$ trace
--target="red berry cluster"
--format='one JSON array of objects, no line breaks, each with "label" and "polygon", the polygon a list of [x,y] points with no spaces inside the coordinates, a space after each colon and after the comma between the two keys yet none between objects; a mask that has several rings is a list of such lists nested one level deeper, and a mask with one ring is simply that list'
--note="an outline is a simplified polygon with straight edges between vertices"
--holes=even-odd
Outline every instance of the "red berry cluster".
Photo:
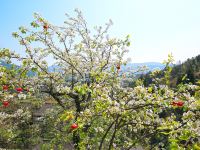
[{"label": "red berry cluster", "polygon": [[[0,106],[4,105],[2,106],[7,107],[9,106],[9,102],[7,101],[2,101],[4,102],[0,101]],[[2,89],[3,87],[3,91],[8,91],[9,90],[9,86],[7,85],[3,85]]]},{"label": "red berry cluster", "polygon": [[[4,107],[8,107],[10,105],[9,101],[4,101],[6,100],[2,101],[0,99],[0,107],[3,106]],[[8,91],[9,90],[9,86],[7,85],[3,85],[2,87],[3,91]],[[19,87],[18,86],[15,90],[19,93],[21,93],[23,90],[23,88]],[[28,92],[28,89],[27,90]]]},{"label": "red berry cluster", "polygon": [[184,103],[183,101],[179,101],[175,102],[172,102],[172,105],[175,106],[181,107],[185,104]]},{"label": "red berry cluster", "polygon": [[[7,85],[3,85],[2,89],[4,90],[2,91],[8,91],[9,90],[9,86]],[[21,92],[23,91],[23,88],[19,87],[18,86],[15,90],[20,93]],[[27,90],[28,92],[28,89]]]}]

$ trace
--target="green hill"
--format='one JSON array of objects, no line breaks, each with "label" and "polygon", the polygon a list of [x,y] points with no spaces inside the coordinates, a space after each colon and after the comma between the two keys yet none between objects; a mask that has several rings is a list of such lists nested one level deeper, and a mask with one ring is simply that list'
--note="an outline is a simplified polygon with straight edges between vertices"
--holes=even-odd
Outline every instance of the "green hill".
[{"label": "green hill", "polygon": [[[197,56],[192,58],[187,59],[185,62],[173,66],[172,69],[170,80],[170,86],[174,87],[180,83],[191,83],[195,84],[200,78],[200,55]],[[146,74],[144,74],[139,77],[139,78],[143,80],[145,86],[147,86],[152,83],[153,83],[153,78],[152,80],[151,73],[153,72],[149,72]],[[164,76],[164,72],[165,68],[155,77],[160,78]]]},{"label": "green hill", "polygon": [[184,63],[174,66],[171,73],[171,82],[172,86],[176,85],[182,82],[186,83],[190,83],[188,82],[195,84],[198,79],[199,81],[200,77],[200,55],[197,56],[190,59],[187,59]]}]

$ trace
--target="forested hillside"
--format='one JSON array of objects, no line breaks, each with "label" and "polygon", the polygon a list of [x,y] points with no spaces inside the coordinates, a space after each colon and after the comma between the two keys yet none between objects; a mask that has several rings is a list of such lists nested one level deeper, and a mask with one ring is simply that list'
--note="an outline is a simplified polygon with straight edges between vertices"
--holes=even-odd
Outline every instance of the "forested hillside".
[{"label": "forested hillside", "polygon": [[[180,83],[190,83],[195,84],[198,79],[200,79],[200,55],[199,55],[195,57],[189,59],[189,58],[184,62],[177,65],[175,65],[172,67],[170,81],[170,86],[174,87]],[[140,76],[140,79],[143,79],[145,87],[146,86],[147,86],[152,83],[153,83],[152,72],[148,72],[148,73],[144,75],[144,74]],[[159,78],[163,77],[164,73],[164,72],[166,68],[164,68],[163,71],[160,72],[156,74],[156,77]]]},{"label": "forested hillside", "polygon": [[183,63],[178,65],[177,65],[173,67],[171,75],[172,75],[173,83],[172,81],[173,86],[175,83],[178,84],[182,82],[186,82],[186,83],[190,82],[194,84],[198,80],[196,79],[200,79],[200,55],[197,56],[193,58],[189,59]]}]

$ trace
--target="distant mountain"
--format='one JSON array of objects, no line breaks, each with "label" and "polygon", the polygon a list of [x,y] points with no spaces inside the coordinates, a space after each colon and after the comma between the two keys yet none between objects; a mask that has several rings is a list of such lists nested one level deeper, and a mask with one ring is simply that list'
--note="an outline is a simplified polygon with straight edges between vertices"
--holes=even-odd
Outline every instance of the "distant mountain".
[{"label": "distant mountain", "polygon": [[[142,72],[138,72],[141,73],[146,73],[150,71],[152,71],[156,69],[162,70],[165,66],[164,64],[157,62],[145,62],[143,63],[129,63],[126,65],[122,65],[121,67],[121,71],[124,72],[131,71],[135,71],[139,69],[141,67],[146,66],[147,68],[148,69]],[[54,72],[55,70],[58,71],[59,69],[59,67],[55,65],[51,65],[53,66],[49,66],[48,71],[50,72]],[[10,64],[5,63],[7,62],[1,61],[0,61],[0,65],[5,66],[8,68],[9,68],[13,65]],[[28,75],[33,77],[34,73],[30,71],[29,73],[28,71]]]},{"label": "distant mountain", "polygon": [[157,62],[145,62],[143,63],[128,63],[126,66],[122,66],[122,72],[125,72],[130,70],[137,71],[137,69],[139,69],[141,67],[146,66],[147,68],[148,69],[142,72],[138,72],[141,73],[146,73],[150,71],[156,70],[156,69],[160,70],[164,69],[165,65],[161,63]]},{"label": "distant mountain", "polygon": [[[15,66],[15,67],[19,69],[20,67],[20,66],[13,64],[6,63],[5,61],[0,60],[0,66],[3,66],[7,68],[8,69],[10,69]],[[32,71],[28,71],[27,74],[29,76],[35,76],[35,73]]]},{"label": "distant mountain", "polygon": [[[135,69],[135,71],[139,68],[145,66],[147,67],[147,70],[142,72],[143,73],[155,70],[155,69],[159,69],[160,70],[164,69],[165,65],[161,63],[157,62],[146,62],[142,63],[129,63],[125,65],[123,65],[121,66],[121,70],[122,72],[126,72],[132,70],[134,71]],[[48,69],[50,72],[56,71],[54,70],[58,70],[59,67],[55,65],[50,66]]]}]

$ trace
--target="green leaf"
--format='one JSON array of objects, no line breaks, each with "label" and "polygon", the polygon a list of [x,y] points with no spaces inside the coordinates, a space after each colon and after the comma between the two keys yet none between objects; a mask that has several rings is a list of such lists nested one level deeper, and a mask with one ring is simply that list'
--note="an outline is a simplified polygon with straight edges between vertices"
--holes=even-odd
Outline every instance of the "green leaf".
[{"label": "green leaf", "polygon": [[20,28],[19,26],[19,29],[22,34],[26,34],[27,30],[27,29],[21,26]]},{"label": "green leaf", "polygon": [[13,32],[12,35],[14,38],[20,37],[19,36],[17,32]]},{"label": "green leaf", "polygon": [[37,68],[32,68],[31,71],[36,72],[37,72]]},{"label": "green leaf", "polygon": [[196,144],[194,144],[193,147],[194,150],[200,150],[200,145]]},{"label": "green leaf", "polygon": [[130,42],[126,42],[128,43],[125,45],[130,46]]},{"label": "green leaf", "polygon": [[169,132],[160,132],[161,134],[168,135],[171,133]]},{"label": "green leaf", "polygon": [[175,142],[171,142],[170,146],[170,150],[178,150],[179,147],[177,143]]},{"label": "green leaf", "polygon": [[111,67],[111,72],[114,72],[114,66]]},{"label": "green leaf", "polygon": [[39,23],[38,25],[34,20],[32,23],[31,21],[31,26],[33,26],[35,28],[39,27]]}]

